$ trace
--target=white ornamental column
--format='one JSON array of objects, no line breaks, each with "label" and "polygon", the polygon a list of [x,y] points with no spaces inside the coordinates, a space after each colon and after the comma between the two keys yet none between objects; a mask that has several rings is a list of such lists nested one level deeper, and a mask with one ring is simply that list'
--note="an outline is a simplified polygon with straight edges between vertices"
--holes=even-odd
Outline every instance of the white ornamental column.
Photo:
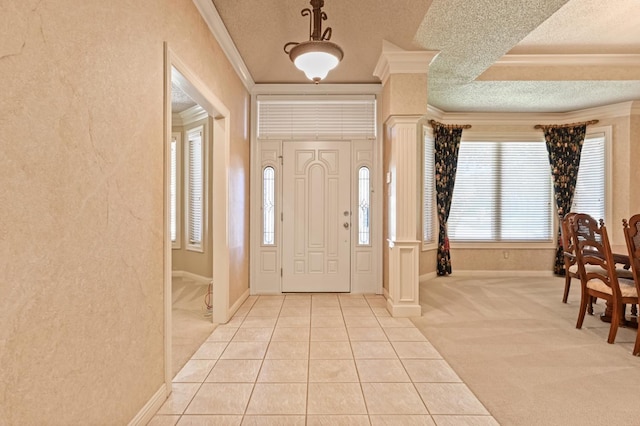
[{"label": "white ornamental column", "polygon": [[414,52],[405,51],[387,42],[383,43],[383,51],[374,72],[383,82],[382,98],[380,103],[381,117],[385,125],[384,140],[384,160],[386,175],[386,187],[385,213],[387,225],[386,231],[388,244],[386,249],[385,264],[388,273],[385,277],[385,295],[387,299],[387,308],[393,317],[409,317],[422,315],[419,300],[419,258],[421,242],[418,238],[420,227],[421,183],[422,129],[427,109],[427,74],[430,63],[439,52],[418,51]]},{"label": "white ornamental column", "polygon": [[418,136],[420,116],[391,116],[386,123],[390,144],[389,183],[389,202],[388,206],[389,222],[388,248],[389,252],[389,288],[387,300],[387,309],[395,317],[421,316],[421,310],[419,302],[419,258],[420,242],[417,238],[419,197],[418,186],[418,154],[421,150]]}]

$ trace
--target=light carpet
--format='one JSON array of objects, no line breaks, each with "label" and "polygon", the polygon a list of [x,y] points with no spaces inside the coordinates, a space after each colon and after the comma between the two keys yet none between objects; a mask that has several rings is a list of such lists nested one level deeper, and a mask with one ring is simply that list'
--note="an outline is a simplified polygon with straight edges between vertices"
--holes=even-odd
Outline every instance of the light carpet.
[{"label": "light carpet", "polygon": [[574,279],[567,305],[561,302],[564,278],[557,277],[477,278],[456,276],[440,277],[420,283],[420,299],[423,315],[412,320],[496,419],[503,425],[608,425],[640,424],[640,358],[631,355],[636,333],[635,329],[619,328],[615,345],[606,343],[609,325],[600,321],[598,316],[604,309],[604,302],[600,300],[594,307],[595,315],[586,317],[582,330],[575,329],[580,297],[580,284]]}]

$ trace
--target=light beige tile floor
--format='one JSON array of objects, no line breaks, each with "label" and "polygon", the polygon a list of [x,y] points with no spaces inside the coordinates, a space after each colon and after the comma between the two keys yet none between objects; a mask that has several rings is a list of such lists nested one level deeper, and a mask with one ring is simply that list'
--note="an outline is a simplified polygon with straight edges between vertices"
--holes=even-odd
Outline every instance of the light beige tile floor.
[{"label": "light beige tile floor", "polygon": [[228,324],[218,326],[194,356],[174,378],[172,393],[148,425],[357,425],[434,425],[439,426],[471,425],[496,426],[497,422],[437,351],[408,319],[389,317],[383,296],[334,294],[294,294],[278,296],[250,296]]}]

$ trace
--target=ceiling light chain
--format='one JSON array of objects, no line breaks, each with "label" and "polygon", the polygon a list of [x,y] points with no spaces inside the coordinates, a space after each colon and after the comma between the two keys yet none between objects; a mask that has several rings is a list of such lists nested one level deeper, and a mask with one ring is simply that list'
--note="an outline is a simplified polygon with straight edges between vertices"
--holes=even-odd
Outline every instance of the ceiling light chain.
[{"label": "ceiling light chain", "polygon": [[324,6],[324,0],[311,0],[310,3],[314,10],[306,8],[301,11],[302,16],[310,16],[310,37],[308,41],[302,42],[289,42],[284,45],[284,51],[287,53],[298,69],[304,71],[306,76],[317,84],[320,80],[324,79],[330,70],[336,67],[343,57],[343,51],[338,45],[329,41],[332,35],[332,31],[331,27],[327,27],[323,34],[322,29],[322,21],[327,19],[327,14],[320,9]]}]

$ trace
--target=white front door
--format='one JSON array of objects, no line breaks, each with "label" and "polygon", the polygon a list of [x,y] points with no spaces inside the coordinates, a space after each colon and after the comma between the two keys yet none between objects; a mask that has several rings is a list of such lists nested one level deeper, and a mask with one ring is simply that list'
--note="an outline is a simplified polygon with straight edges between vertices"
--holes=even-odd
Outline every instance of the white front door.
[{"label": "white front door", "polygon": [[351,228],[350,195],[350,155],[351,149],[350,142],[283,142],[283,215],[282,292],[350,292],[350,260]]}]

